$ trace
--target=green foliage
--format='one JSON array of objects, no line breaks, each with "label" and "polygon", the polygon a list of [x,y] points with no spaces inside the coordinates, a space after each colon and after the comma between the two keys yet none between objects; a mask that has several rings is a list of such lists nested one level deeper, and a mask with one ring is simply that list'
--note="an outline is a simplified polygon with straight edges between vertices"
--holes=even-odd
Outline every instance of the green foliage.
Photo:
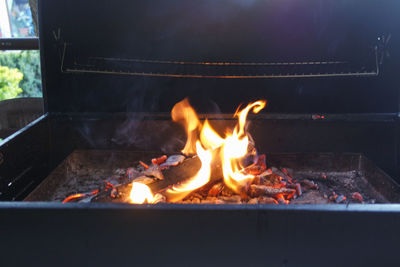
[{"label": "green foliage", "polygon": [[17,69],[11,69],[7,67],[3,66],[0,66],[0,100],[3,100],[17,97],[19,93],[23,93],[21,88],[19,88],[19,83],[23,78],[23,74]]},{"label": "green foliage", "polygon": [[22,94],[19,96],[26,97],[42,97],[41,79],[39,51],[7,51],[3,52],[0,52],[0,66],[6,66],[10,68],[18,68],[23,75],[23,79],[20,85],[23,90]]}]

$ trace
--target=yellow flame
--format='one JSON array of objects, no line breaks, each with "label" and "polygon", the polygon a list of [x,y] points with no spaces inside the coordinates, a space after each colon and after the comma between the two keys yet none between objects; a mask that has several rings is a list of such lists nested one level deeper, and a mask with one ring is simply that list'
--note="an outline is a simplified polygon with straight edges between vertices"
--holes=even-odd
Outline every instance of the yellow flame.
[{"label": "yellow flame", "polygon": [[200,139],[201,143],[205,148],[210,149],[215,149],[222,146],[224,143],[224,139],[220,137],[220,135],[214,130],[212,128],[207,119],[206,119],[203,125],[200,135]]},{"label": "yellow flame", "polygon": [[153,203],[154,201],[154,197],[150,189],[147,185],[140,183],[135,182],[133,183],[132,184],[132,188],[130,193],[130,197],[131,203],[138,204],[142,204],[146,202],[149,203]]},{"label": "yellow flame", "polygon": [[194,154],[196,150],[195,144],[197,140],[197,134],[199,125],[200,127],[200,122],[195,111],[190,105],[189,101],[185,97],[185,99],[177,103],[173,108],[171,112],[171,116],[174,122],[178,122],[184,125],[187,135],[187,141],[185,146],[181,152],[186,155]]},{"label": "yellow flame", "polygon": [[252,109],[255,114],[262,110],[265,106],[266,105],[266,101],[265,101],[260,100],[255,102],[251,103],[243,109],[244,110],[239,111],[239,107],[234,116],[238,117],[238,125],[234,128],[237,133],[239,137],[244,134],[245,134],[245,128],[248,112]]},{"label": "yellow flame", "polygon": [[245,131],[246,122],[248,113],[252,108],[254,113],[258,113],[260,111],[265,107],[266,103],[265,101],[257,101],[250,104],[239,112],[239,108],[234,115],[238,118],[238,123],[235,128],[233,133],[227,136],[225,140],[222,152],[223,162],[223,169],[224,181],[226,185],[236,192],[239,192],[241,187],[243,187],[246,182],[254,178],[254,175],[247,175],[240,172],[242,168],[240,159],[244,157],[248,153],[249,138]]},{"label": "yellow flame", "polygon": [[201,161],[201,167],[197,174],[191,178],[178,185],[173,186],[171,189],[167,189],[166,194],[169,202],[175,202],[181,200],[191,192],[203,186],[208,183],[210,179],[211,167],[212,155],[211,151],[206,151],[208,150],[203,149],[199,141],[196,141],[196,151]]}]

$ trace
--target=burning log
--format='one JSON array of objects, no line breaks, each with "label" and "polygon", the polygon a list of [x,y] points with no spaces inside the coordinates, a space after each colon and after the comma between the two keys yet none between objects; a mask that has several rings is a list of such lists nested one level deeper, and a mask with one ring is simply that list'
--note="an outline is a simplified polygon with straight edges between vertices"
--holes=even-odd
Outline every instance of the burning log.
[{"label": "burning log", "polygon": [[[183,178],[189,178],[195,176],[199,170],[201,166],[201,162],[199,157],[192,157],[184,160],[181,164],[162,170],[162,173],[165,180],[158,183],[152,189],[157,191],[162,189],[170,185],[177,184],[181,182]],[[222,170],[220,162],[213,162],[211,165],[211,180],[221,179],[222,175]]]},{"label": "burning log", "polygon": [[259,185],[251,184],[250,187],[249,192],[248,192],[251,197],[268,196],[272,197],[277,195],[280,194],[284,194],[293,195],[297,192],[296,191],[295,189],[285,188],[276,188],[263,185]]},{"label": "burning log", "polygon": [[160,167],[157,165],[151,165],[150,167],[146,168],[146,170],[142,173],[146,176],[152,177],[156,178],[160,180],[164,180],[164,176],[162,172],[161,171]]},{"label": "burning log", "polygon": [[141,183],[147,185],[151,184],[157,181],[158,179],[154,177],[152,178],[151,178],[147,176],[142,176],[138,177],[132,180],[132,182],[136,182]]}]

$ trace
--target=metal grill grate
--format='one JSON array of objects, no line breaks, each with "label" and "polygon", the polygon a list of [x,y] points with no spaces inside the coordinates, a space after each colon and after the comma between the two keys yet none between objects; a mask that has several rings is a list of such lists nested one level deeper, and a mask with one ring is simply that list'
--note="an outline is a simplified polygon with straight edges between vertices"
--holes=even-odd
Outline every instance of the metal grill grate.
[{"label": "metal grill grate", "polygon": [[376,47],[375,51],[375,55],[371,55],[370,63],[366,65],[362,65],[344,61],[321,61],[299,62],[231,62],[227,61],[215,62],[204,62],[157,60],[133,59],[100,57],[89,57],[85,59],[76,60],[68,46],[64,44],[64,49],[62,59],[61,71],[65,73],[87,73],[142,76],[189,78],[290,78],[313,77],[369,76],[377,76],[379,73],[378,52]]}]

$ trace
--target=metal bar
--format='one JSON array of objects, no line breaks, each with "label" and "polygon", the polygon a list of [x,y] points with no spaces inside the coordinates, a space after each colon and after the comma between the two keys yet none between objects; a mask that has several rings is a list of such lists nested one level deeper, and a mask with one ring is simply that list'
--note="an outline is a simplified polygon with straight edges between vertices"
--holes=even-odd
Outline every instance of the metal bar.
[{"label": "metal bar", "polygon": [[38,50],[39,48],[39,39],[36,37],[32,38],[0,38],[0,50]]},{"label": "metal bar", "polygon": [[[249,114],[248,117],[252,120],[295,120],[330,121],[335,121],[358,122],[356,121],[365,122],[394,122],[397,118],[397,113],[365,113],[343,114],[333,114],[325,113],[323,114],[319,113],[315,114],[305,113],[262,113],[257,115]],[[50,113],[49,116],[52,119],[59,119],[81,121],[95,121],[107,119],[129,119],[136,120],[134,119],[143,120],[170,120],[171,116],[170,113],[156,113],[134,112],[128,112],[122,113],[118,112],[114,113],[87,113],[89,112],[81,113],[74,113],[70,112],[68,113]],[[199,119],[218,120],[236,120],[232,113],[210,114],[198,114]],[[314,117],[319,114],[318,118]]]},{"label": "metal bar", "polygon": [[48,145],[49,135],[47,121],[47,115],[43,115],[22,129],[5,139],[0,145],[0,155],[2,159],[0,163],[0,200],[13,200],[23,198],[36,186],[40,183],[42,178],[49,172],[48,165]]},{"label": "metal bar", "polygon": [[161,203],[156,205],[152,204],[142,204],[138,205],[134,204],[106,203],[72,203],[50,202],[28,202],[0,201],[0,210],[7,210],[11,208],[15,210],[22,210],[26,209],[35,210],[59,210],[63,211],[70,210],[82,210],[86,211],[91,210],[93,211],[98,210],[126,210],[133,211],[138,210],[158,212],[159,211],[243,211],[289,211],[294,212],[298,211],[315,213],[324,212],[337,213],[335,212],[346,213],[362,212],[369,213],[400,213],[400,204],[313,204],[281,205],[262,204],[256,205],[230,204],[187,204]]},{"label": "metal bar", "polygon": [[157,73],[135,72],[123,72],[100,70],[69,69],[68,68],[63,72],[68,73],[81,73],[104,74],[127,75],[138,76],[161,77],[184,78],[214,78],[221,79],[219,78],[232,79],[247,79],[251,78],[256,79],[287,78],[302,78],[325,77],[334,77],[363,76],[376,76],[379,74],[376,72],[366,72],[348,73],[344,73],[308,74],[304,74],[272,75],[212,75],[190,74],[179,74]]},{"label": "metal bar", "polygon": [[91,59],[101,60],[108,61],[123,61],[139,63],[167,64],[184,65],[205,65],[228,66],[232,66],[230,65],[239,66],[266,66],[289,65],[319,65],[338,64],[349,63],[344,61],[331,61],[313,62],[315,61],[307,62],[226,62],[203,62],[187,61],[165,60],[157,60],[135,59],[114,58],[94,57],[90,58]]},{"label": "metal bar", "polygon": [[[230,206],[161,205],[157,207],[130,205],[86,205],[39,203],[7,203],[0,204],[2,237],[0,243],[0,248],[3,254],[2,266],[60,266],[60,259],[64,259],[62,266],[123,266],[129,261],[138,266],[283,266],[394,266],[398,263],[397,250],[400,217],[398,205],[331,205],[325,208],[312,205],[303,208],[298,206],[274,206],[270,208],[266,205]],[[21,257],[21,251],[29,251],[29,255]],[[46,257],[28,257],[30,255],[46,255]],[[376,246],[366,245],[373,243],[380,244]],[[241,255],[234,258],[230,255]],[[155,246],[163,246],[156,250]]]}]

